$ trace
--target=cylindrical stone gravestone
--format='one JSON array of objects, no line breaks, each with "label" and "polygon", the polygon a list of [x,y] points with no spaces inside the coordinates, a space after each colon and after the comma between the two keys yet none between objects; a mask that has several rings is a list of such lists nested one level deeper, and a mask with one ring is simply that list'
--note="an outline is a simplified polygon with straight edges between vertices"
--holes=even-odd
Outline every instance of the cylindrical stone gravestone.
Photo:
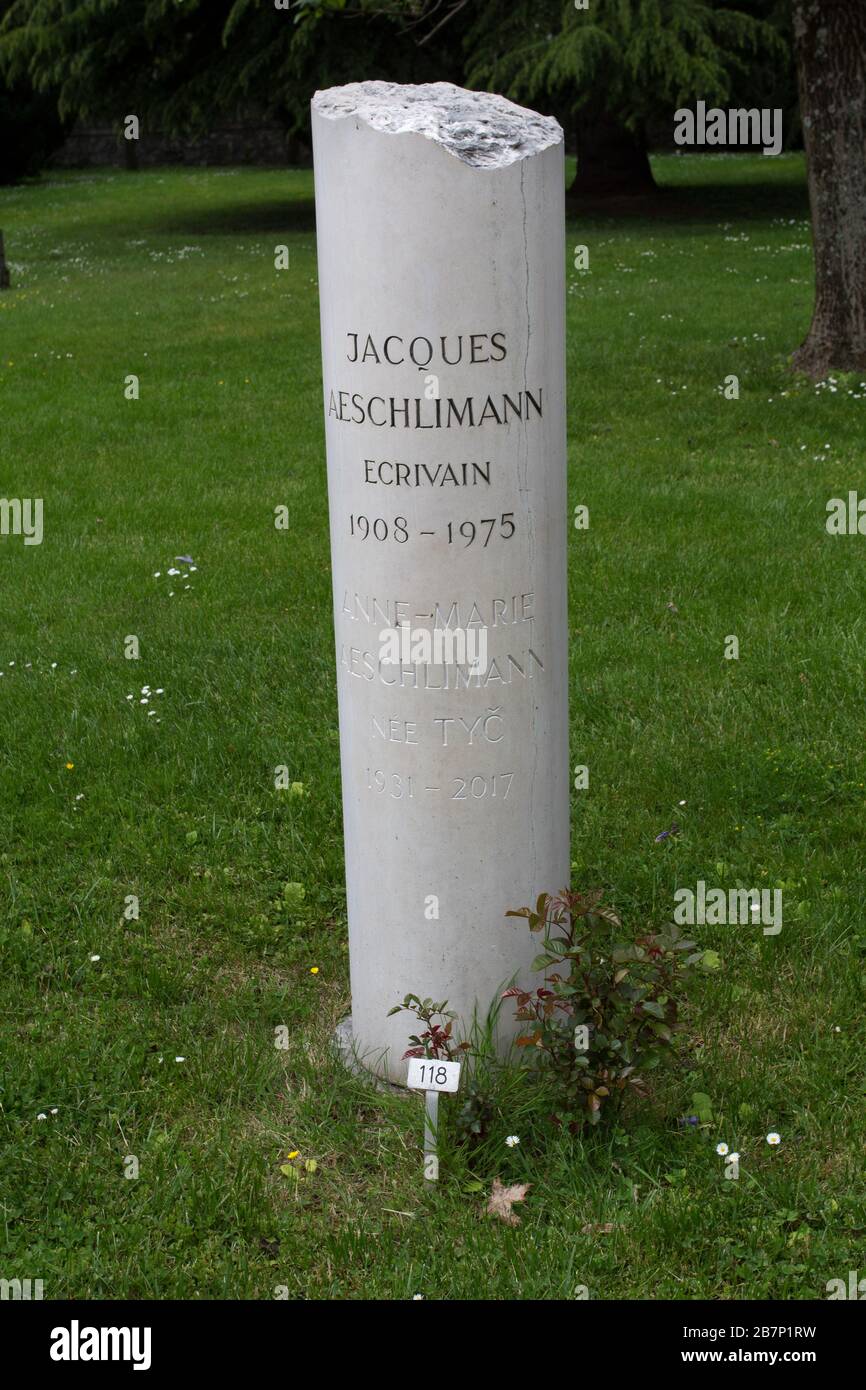
[{"label": "cylindrical stone gravestone", "polygon": [[[495,96],[439,83],[416,87],[368,81],[319,92],[312,102],[322,343],[349,930],[353,1043],[366,1066],[398,1083],[406,1080],[409,1015],[386,1016],[408,991],[450,1003],[464,1037],[476,1007],[482,1015],[516,971],[527,981],[539,939],[505,913],[569,882],[569,771],[567,721],[566,502],[564,366],[564,180],[562,130],[556,122]],[[512,1008],[505,1008],[501,1028],[510,1033]]]}]

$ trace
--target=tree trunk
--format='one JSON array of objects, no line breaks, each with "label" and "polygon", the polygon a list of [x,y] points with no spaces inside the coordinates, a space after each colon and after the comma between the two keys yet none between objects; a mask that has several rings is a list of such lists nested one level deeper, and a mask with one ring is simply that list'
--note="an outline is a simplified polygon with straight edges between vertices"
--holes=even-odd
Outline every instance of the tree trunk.
[{"label": "tree trunk", "polygon": [[577,174],[568,191],[569,198],[635,196],[657,191],[642,135],[630,132],[617,119],[598,107],[591,106],[583,109],[577,116]]},{"label": "tree trunk", "polygon": [[793,16],[801,111],[807,160],[815,264],[816,292],[812,322],[806,339],[793,356],[793,366],[817,379],[834,370],[856,370],[866,368],[866,6],[862,0],[794,0]]}]

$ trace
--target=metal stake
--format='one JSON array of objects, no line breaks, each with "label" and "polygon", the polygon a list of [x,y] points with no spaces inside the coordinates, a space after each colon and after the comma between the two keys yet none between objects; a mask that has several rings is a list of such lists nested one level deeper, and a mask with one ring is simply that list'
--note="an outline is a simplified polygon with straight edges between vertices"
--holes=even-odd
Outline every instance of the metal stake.
[{"label": "metal stake", "polygon": [[424,1175],[425,1181],[430,1183],[438,1181],[439,1169],[437,1146],[438,1114],[438,1092],[427,1090],[425,1094],[424,1155]]}]

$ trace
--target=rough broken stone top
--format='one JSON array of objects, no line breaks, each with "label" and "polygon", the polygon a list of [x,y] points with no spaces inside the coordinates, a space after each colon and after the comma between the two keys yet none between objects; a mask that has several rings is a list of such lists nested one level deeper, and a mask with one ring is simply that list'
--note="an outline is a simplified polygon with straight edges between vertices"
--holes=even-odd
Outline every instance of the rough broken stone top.
[{"label": "rough broken stone top", "polygon": [[315,93],[312,108],[320,115],[331,119],[352,118],[362,120],[374,130],[391,134],[416,133],[436,142],[450,154],[471,166],[500,169],[561,142],[564,135],[558,121],[517,105],[497,94],[467,90],[445,82],[416,85],[403,85],[379,80],[343,85]]}]

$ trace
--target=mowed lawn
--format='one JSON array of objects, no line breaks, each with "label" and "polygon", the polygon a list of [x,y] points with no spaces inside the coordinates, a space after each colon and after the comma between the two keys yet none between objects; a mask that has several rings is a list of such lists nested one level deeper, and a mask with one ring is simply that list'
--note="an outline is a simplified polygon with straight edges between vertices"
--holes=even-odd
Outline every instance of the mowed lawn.
[{"label": "mowed lawn", "polygon": [[[695,979],[685,1019],[690,1048],[644,1103],[584,1138],[553,1134],[519,1076],[501,1087],[489,1139],[474,1151],[457,1142],[449,1097],[439,1188],[423,1190],[420,1099],[378,1094],[335,1062],[329,1041],[349,1002],[311,172],[211,170],[58,174],[0,194],[12,289],[0,296],[0,496],[44,498],[44,543],[0,536],[0,912],[2,1027],[0,1276],[44,1280],[45,1297],[164,1298],[463,1299],[619,1298],[810,1298],[863,1264],[866,944],[864,706],[866,537],[826,534],[826,501],[866,487],[866,388],[854,377],[814,387],[786,367],[812,313],[812,263],[802,160],[658,158],[659,181],[681,187],[670,209],[572,218],[568,238],[569,503],[589,506],[589,530],[569,528],[572,762],[590,766],[590,789],[572,793],[573,885],[600,886],[635,932],[670,919],[678,886],[784,886],[784,928],[774,937],[751,925],[695,928],[722,966]],[[532,1183],[514,1229],[483,1214],[493,1176]],[[725,1180],[718,1142],[741,1154],[740,1180]],[[304,795],[274,790],[274,769],[284,764]],[[709,1098],[712,1118],[686,1126],[697,1092]],[[589,271],[570,268],[574,245],[589,246]],[[290,246],[290,269],[274,269],[274,246]],[[140,377],[140,400],[124,399],[126,375]],[[720,394],[730,373],[741,381],[738,401]],[[274,528],[276,507],[288,507],[289,529]]]}]

